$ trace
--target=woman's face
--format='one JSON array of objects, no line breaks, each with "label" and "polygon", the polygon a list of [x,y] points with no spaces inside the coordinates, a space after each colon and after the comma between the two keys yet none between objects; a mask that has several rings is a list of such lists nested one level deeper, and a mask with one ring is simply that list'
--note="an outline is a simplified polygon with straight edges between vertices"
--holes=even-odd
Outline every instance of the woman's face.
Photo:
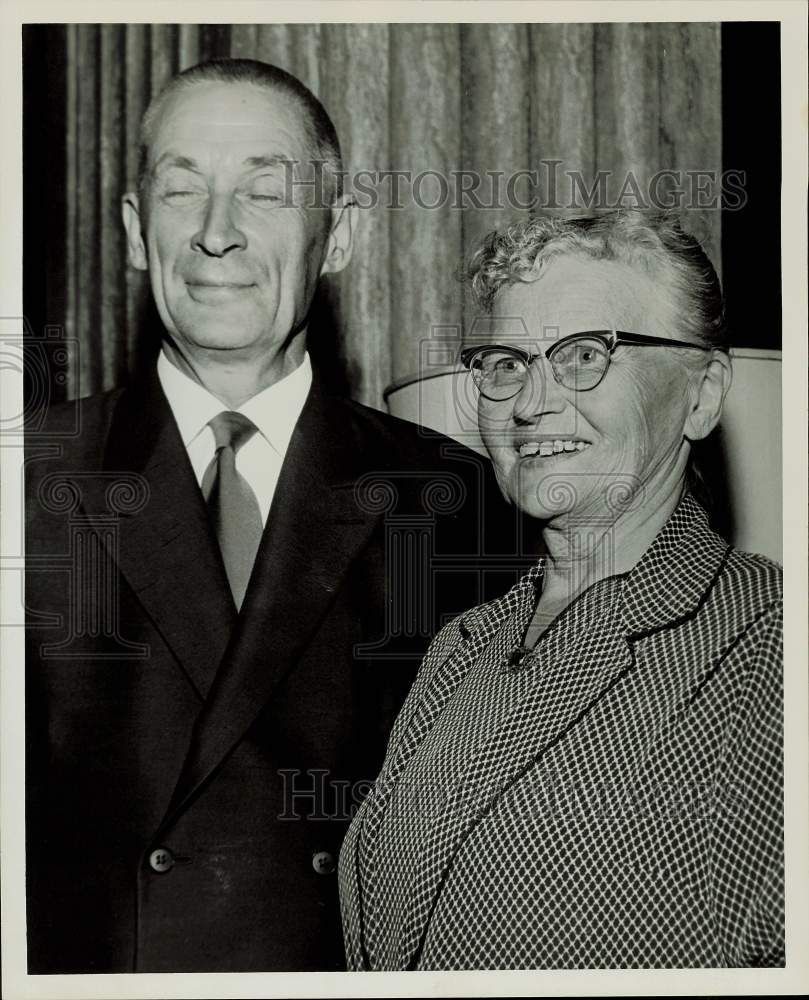
[{"label": "woman's face", "polygon": [[[507,498],[529,514],[545,521],[565,515],[594,526],[614,521],[618,513],[637,508],[682,483],[689,450],[683,431],[689,407],[688,381],[695,374],[694,353],[657,347],[617,346],[603,381],[592,390],[577,392],[563,388],[554,379],[549,362],[544,357],[535,361],[518,396],[497,403],[479,396],[478,415],[481,434],[492,459],[501,489]],[[574,333],[613,329],[677,339],[673,308],[666,291],[643,274],[621,263],[570,256],[553,260],[538,280],[505,286],[495,302],[495,331],[501,318],[509,336],[493,334],[491,342],[510,343],[536,353],[547,350],[555,340]],[[515,318],[523,321],[529,341],[514,341]],[[551,441],[556,451],[548,456],[537,453],[537,443],[548,452]]]}]

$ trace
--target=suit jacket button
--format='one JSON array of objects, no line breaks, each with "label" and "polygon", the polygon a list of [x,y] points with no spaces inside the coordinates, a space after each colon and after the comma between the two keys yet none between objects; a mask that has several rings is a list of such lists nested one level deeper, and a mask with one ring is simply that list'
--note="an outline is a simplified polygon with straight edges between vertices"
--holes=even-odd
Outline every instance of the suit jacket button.
[{"label": "suit jacket button", "polygon": [[319,874],[329,874],[335,871],[335,861],[332,854],[326,851],[322,851],[314,854],[312,858],[312,865],[314,870]]},{"label": "suit jacket button", "polygon": [[166,848],[157,848],[150,853],[148,861],[153,871],[160,873],[164,873],[169,871],[174,867],[175,859],[171,851]]}]

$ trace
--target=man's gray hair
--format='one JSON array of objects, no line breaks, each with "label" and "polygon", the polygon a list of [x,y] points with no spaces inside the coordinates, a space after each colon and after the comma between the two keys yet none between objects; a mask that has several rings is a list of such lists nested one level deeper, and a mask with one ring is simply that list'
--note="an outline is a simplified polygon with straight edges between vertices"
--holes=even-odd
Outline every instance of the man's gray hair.
[{"label": "man's gray hair", "polygon": [[343,170],[340,146],[334,124],[323,106],[311,91],[295,77],[276,66],[257,60],[233,58],[222,58],[202,62],[185,70],[173,78],[164,89],[153,98],[140,121],[138,187],[142,200],[148,192],[148,155],[157,119],[168,100],[179,91],[201,82],[248,83],[282,94],[292,101],[302,113],[302,123],[312,158],[323,163],[323,191],[324,205],[333,204],[343,193]]}]

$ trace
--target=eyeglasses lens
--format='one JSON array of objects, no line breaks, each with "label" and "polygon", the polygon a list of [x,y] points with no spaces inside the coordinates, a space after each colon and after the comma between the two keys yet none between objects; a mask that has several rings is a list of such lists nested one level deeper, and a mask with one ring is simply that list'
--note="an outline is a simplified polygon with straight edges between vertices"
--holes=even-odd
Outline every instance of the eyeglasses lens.
[{"label": "eyeglasses lens", "polygon": [[518,393],[526,378],[527,366],[525,359],[516,354],[506,350],[484,350],[474,356],[470,365],[475,383],[481,393],[489,399],[498,400],[506,399]]},{"label": "eyeglasses lens", "polygon": [[601,341],[595,338],[580,338],[565,343],[551,353],[550,359],[557,381],[566,388],[575,391],[585,391],[595,387],[603,378],[609,363],[609,351]]},{"label": "eyeglasses lens", "polygon": [[[600,340],[593,338],[581,338],[565,343],[550,352],[549,360],[558,383],[569,390],[584,391],[595,387],[602,379],[609,363],[609,351]],[[482,395],[491,400],[505,400],[518,394],[527,378],[528,366],[524,357],[505,349],[484,349],[472,358],[470,368],[476,385]]]}]

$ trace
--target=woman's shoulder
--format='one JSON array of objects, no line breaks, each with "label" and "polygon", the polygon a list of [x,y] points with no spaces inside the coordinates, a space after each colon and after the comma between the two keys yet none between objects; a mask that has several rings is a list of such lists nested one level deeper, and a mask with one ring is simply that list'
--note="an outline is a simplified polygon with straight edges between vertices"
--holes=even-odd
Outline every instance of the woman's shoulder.
[{"label": "woman's shoulder", "polygon": [[708,611],[718,643],[726,648],[728,665],[735,664],[739,682],[769,689],[777,696],[782,683],[783,665],[783,575],[781,565],[764,556],[730,547],[716,582]]},{"label": "woman's shoulder", "polygon": [[748,552],[730,547],[718,583],[723,592],[737,605],[756,615],[776,606],[780,606],[783,599],[783,571],[780,565],[764,555]]}]

